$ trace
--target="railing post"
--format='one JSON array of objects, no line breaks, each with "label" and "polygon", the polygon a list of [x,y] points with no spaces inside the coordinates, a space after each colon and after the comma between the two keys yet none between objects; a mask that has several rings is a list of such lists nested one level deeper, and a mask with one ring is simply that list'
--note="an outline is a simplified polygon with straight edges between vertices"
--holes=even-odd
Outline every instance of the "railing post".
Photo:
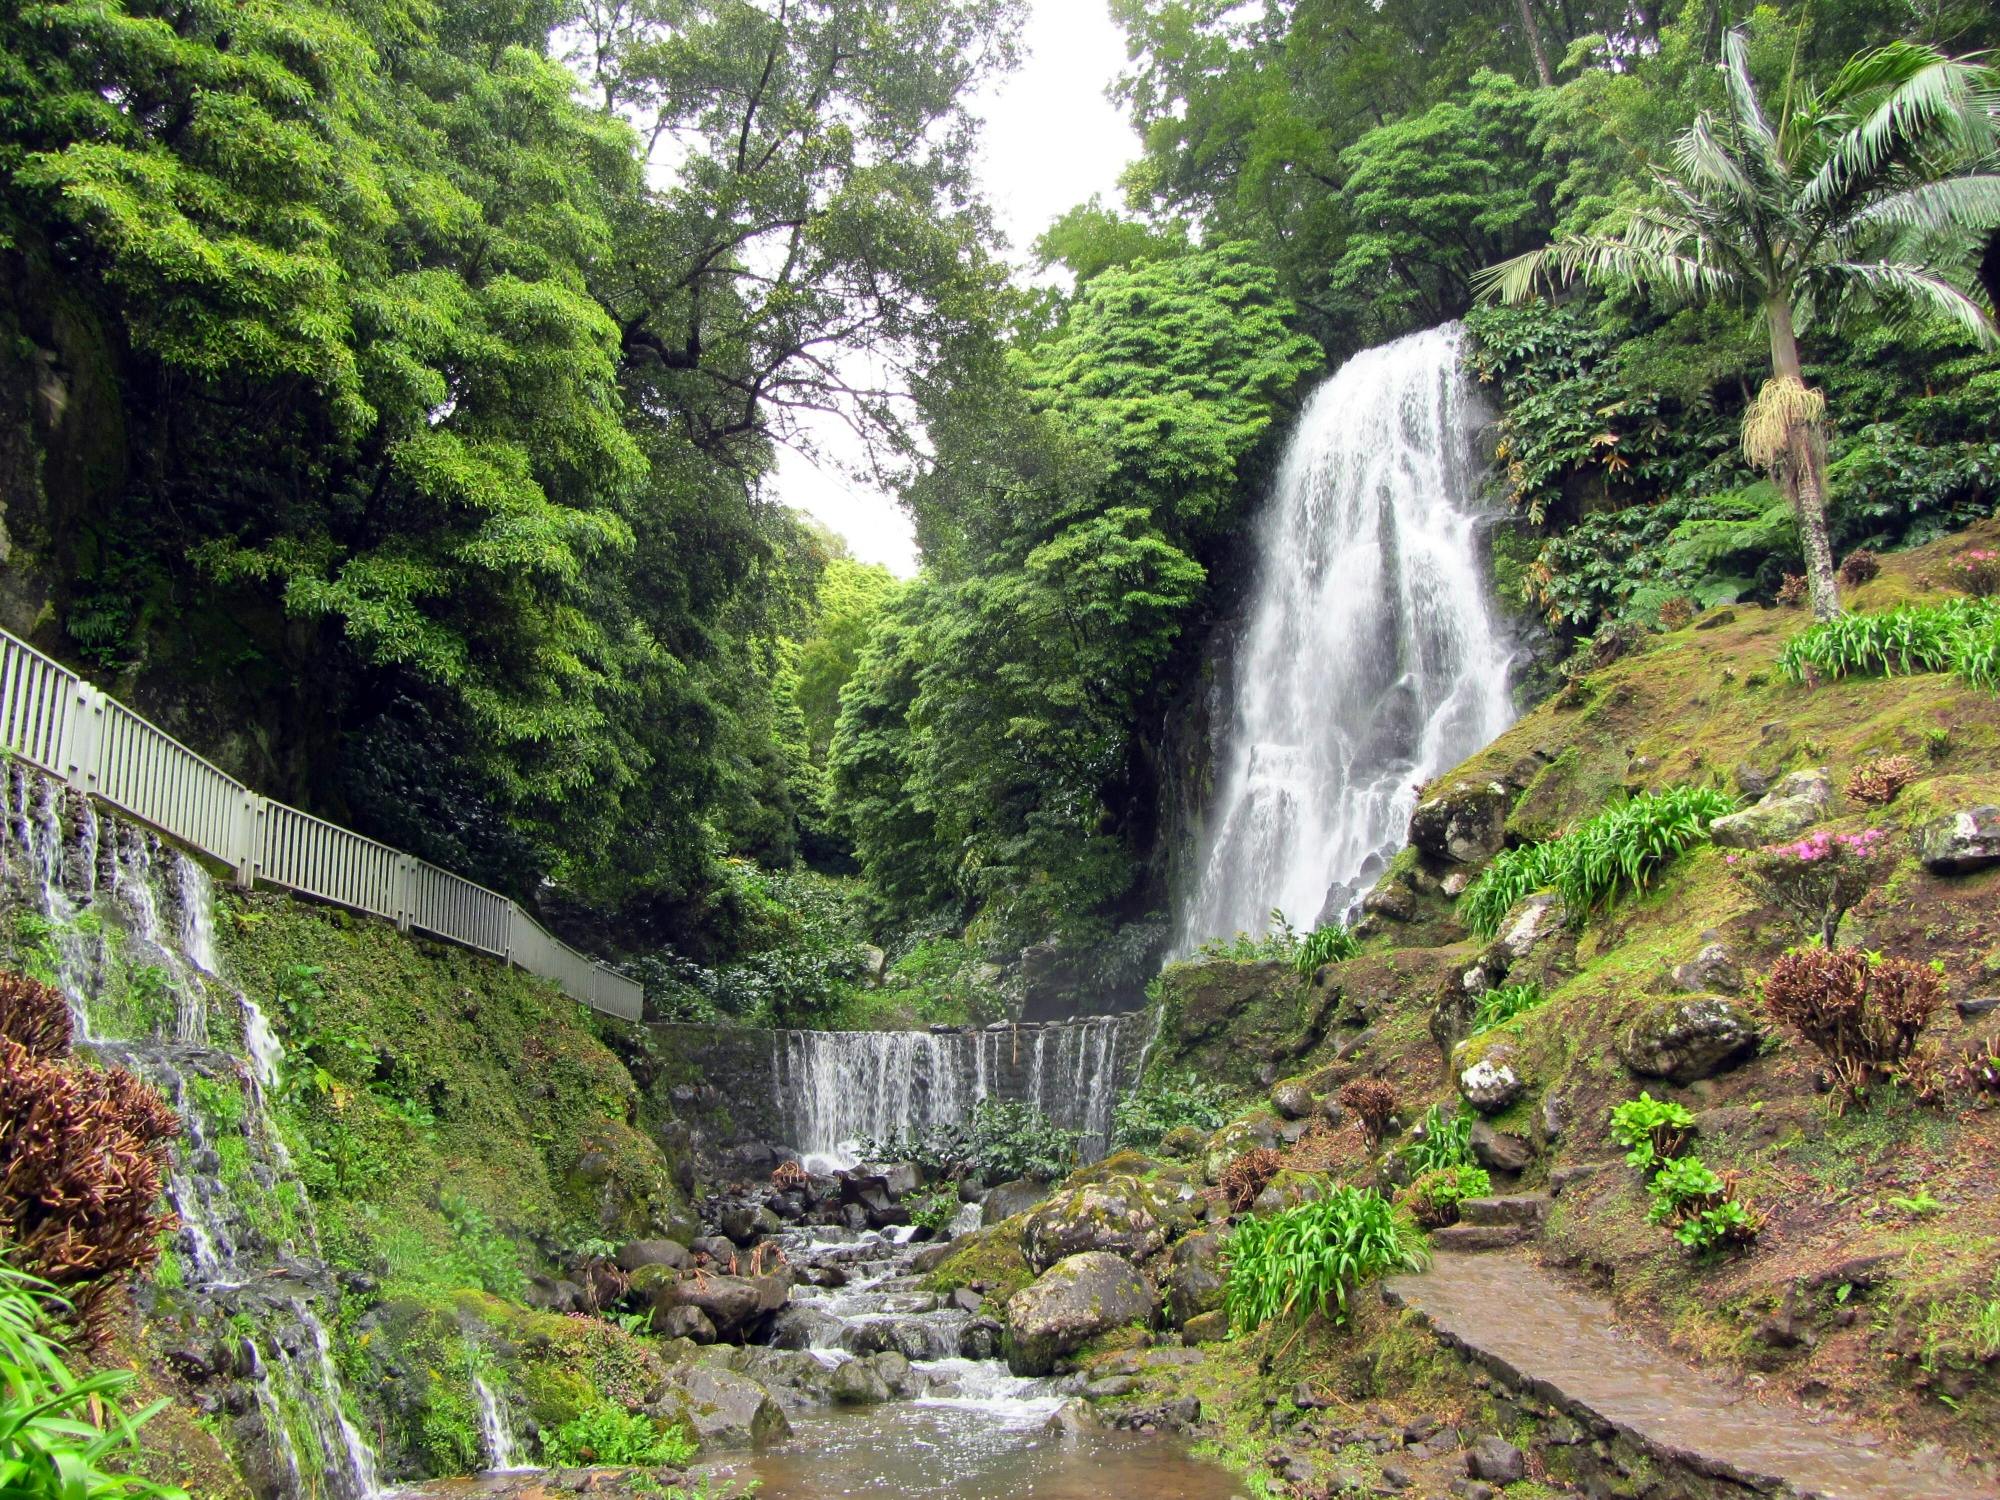
[{"label": "railing post", "polygon": [[254,888],[260,861],[266,799],[246,790],[241,802],[232,856],[235,867],[235,883],[240,890],[248,891]]},{"label": "railing post", "polygon": [[100,773],[99,759],[102,737],[105,698],[103,693],[88,683],[78,681],[72,695],[69,714],[65,715],[64,744],[60,757],[63,774],[68,783],[79,792],[88,793],[96,791]]},{"label": "railing post", "polygon": [[415,861],[411,856],[404,855],[398,857],[396,866],[394,900],[396,925],[399,932],[407,933],[411,929],[414,903]]}]

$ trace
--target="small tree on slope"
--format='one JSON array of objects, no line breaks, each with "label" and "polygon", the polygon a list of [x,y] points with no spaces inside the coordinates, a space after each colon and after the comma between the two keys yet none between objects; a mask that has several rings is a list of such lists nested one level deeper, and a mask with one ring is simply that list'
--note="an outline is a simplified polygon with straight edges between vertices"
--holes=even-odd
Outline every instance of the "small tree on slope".
[{"label": "small tree on slope", "polygon": [[1741,32],[1724,37],[1725,111],[1700,114],[1674,144],[1675,173],[1658,172],[1655,198],[1614,233],[1577,235],[1490,268],[1477,279],[1482,295],[1512,302],[1530,301],[1542,286],[1578,279],[1601,286],[1634,286],[1670,304],[1730,302],[1761,311],[1769,330],[1773,374],[1744,418],[1743,445],[1750,462],[1773,473],[1798,517],[1814,614],[1823,620],[1839,613],[1838,593],[1826,522],[1825,400],[1803,382],[1797,334],[1815,314],[1862,301],[1897,319],[1941,314],[1989,348],[2000,344],[1993,317],[1970,292],[1980,239],[2000,224],[2000,174],[1994,173],[1996,75],[1978,61],[1948,57],[1926,46],[1901,42],[1858,56],[1822,91],[1788,78],[1774,125],[1760,100]]}]

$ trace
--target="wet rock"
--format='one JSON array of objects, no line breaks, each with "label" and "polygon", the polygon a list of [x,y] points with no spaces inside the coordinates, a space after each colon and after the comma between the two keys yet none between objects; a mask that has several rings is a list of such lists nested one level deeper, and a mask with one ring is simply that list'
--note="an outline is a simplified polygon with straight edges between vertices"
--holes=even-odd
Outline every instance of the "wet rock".
[{"label": "wet rock", "polygon": [[1526,1479],[1527,1472],[1525,1456],[1520,1449],[1498,1437],[1489,1435],[1477,1439],[1468,1451],[1466,1460],[1468,1472],[1473,1478],[1504,1486]]},{"label": "wet rock", "polygon": [[984,1302],[983,1295],[967,1287],[961,1287],[950,1294],[949,1305],[955,1310],[975,1315],[980,1312]]},{"label": "wet rock", "polygon": [[1497,1130],[1483,1119],[1473,1123],[1470,1138],[1470,1149],[1476,1161],[1488,1170],[1517,1173],[1526,1169],[1534,1159],[1535,1153],[1532,1144],[1517,1134]]},{"label": "wet rock", "polygon": [[1098,1334],[1134,1322],[1150,1322],[1158,1305],[1158,1293],[1145,1273],[1113,1253],[1097,1250],[1071,1256],[1046,1271],[1036,1282],[1014,1295],[1007,1304],[1008,1331],[1006,1345],[1009,1368],[1019,1376],[1045,1375],[1053,1369],[1055,1361]]},{"label": "wet rock", "polygon": [[1207,1133],[1193,1125],[1181,1125],[1169,1130],[1162,1139],[1160,1148],[1163,1154],[1174,1160],[1189,1160],[1200,1153],[1208,1138]]},{"label": "wet rock", "polygon": [[1833,782],[1825,767],[1788,774],[1748,809],[1716,819],[1710,827],[1711,842],[1723,847],[1751,849],[1796,836],[1825,818],[1833,800]]},{"label": "wet rock", "polygon": [[1408,839],[1432,859],[1466,866],[1486,862],[1504,846],[1508,793],[1499,782],[1478,783],[1462,781],[1420,803],[1412,814]]},{"label": "wet rock", "polygon": [[662,1265],[677,1270],[687,1269],[691,1262],[691,1255],[687,1247],[672,1239],[648,1239],[628,1242],[618,1249],[615,1259],[619,1268],[627,1272],[635,1271],[645,1266]]},{"label": "wet rock", "polygon": [[1016,1179],[996,1185],[980,1200],[985,1224],[994,1224],[1028,1211],[1047,1197],[1049,1192],[1049,1185],[1028,1179]]},{"label": "wet rock", "polygon": [[1270,1096],[1272,1107],[1281,1118],[1287,1121],[1298,1121],[1306,1119],[1314,1112],[1315,1100],[1312,1092],[1303,1082],[1289,1081],[1274,1086]]},{"label": "wet rock", "polygon": [[1155,1254],[1178,1232],[1192,1226],[1192,1213],[1168,1186],[1127,1177],[1112,1177],[1101,1183],[1088,1184],[1060,1194],[1028,1214],[1023,1236],[1023,1249],[1031,1268],[1041,1271],[1084,1251],[1110,1251],[1132,1260]]},{"label": "wet rock", "polygon": [[720,1235],[696,1237],[688,1247],[695,1256],[704,1257],[719,1264],[728,1264],[734,1257],[738,1248],[733,1241]]},{"label": "wet rock", "polygon": [[1192,1320],[1221,1306],[1225,1280],[1220,1267],[1220,1237],[1212,1232],[1186,1236],[1173,1247],[1163,1285],[1170,1322],[1174,1328],[1184,1328]]},{"label": "wet rock", "polygon": [[1708,995],[1651,1006],[1617,1035],[1615,1053],[1630,1071],[1642,1077],[1660,1077],[1684,1085],[1727,1071],[1754,1056],[1764,1036],[1760,1026],[1739,1004],[1721,996]]},{"label": "wet rock", "polygon": [[768,1335],[771,1345],[782,1350],[806,1350],[837,1336],[841,1326],[838,1318],[806,1302],[795,1302],[782,1309],[772,1320]]},{"label": "wet rock", "polygon": [[714,1325],[701,1308],[687,1304],[682,1304],[655,1315],[652,1321],[653,1332],[664,1339],[685,1338],[698,1345],[709,1345],[716,1342],[717,1334]]},{"label": "wet rock", "polygon": [[1098,1429],[1103,1425],[1089,1402],[1079,1397],[1064,1402],[1048,1419],[1042,1430],[1053,1435],[1072,1436]]},{"label": "wet rock", "polygon": [[676,1367],[666,1397],[667,1412],[687,1426],[705,1450],[711,1449],[767,1445],[790,1435],[790,1425],[778,1403],[763,1386],[745,1376],[705,1362]]},{"label": "wet rock", "polygon": [[917,1168],[911,1163],[865,1163],[856,1168],[850,1176],[850,1182],[856,1185],[877,1185],[893,1200],[899,1200],[917,1190],[920,1185],[920,1176]]},{"label": "wet rock", "polygon": [[1509,964],[1525,959],[1549,936],[1560,929],[1563,921],[1563,908],[1560,898],[1553,892],[1536,892],[1523,899],[1504,918],[1492,948],[1488,950],[1487,959],[1498,958]]},{"label": "wet rock", "polygon": [[1467,1048],[1479,1049],[1480,1042],[1461,1045],[1454,1054],[1459,1092],[1469,1105],[1484,1114],[1497,1114],[1510,1106],[1526,1092],[1526,1084],[1513,1065],[1514,1049],[1510,1043],[1498,1042],[1487,1045],[1475,1059],[1467,1056]]},{"label": "wet rock", "polygon": [[946,1239],[924,1247],[916,1251],[911,1261],[911,1269],[916,1274],[923,1275],[933,1271],[947,1259],[959,1245]]},{"label": "wet rock", "polygon": [[834,1370],[831,1382],[831,1394],[837,1403],[845,1405],[871,1405],[889,1401],[892,1394],[886,1380],[867,1359],[857,1358],[845,1362]]},{"label": "wet rock", "polygon": [[1988,804],[1961,809],[1923,824],[1915,832],[1915,842],[1922,862],[1933,874],[1962,875],[2000,864],[2000,806]]},{"label": "wet rock", "polygon": [[977,1360],[999,1358],[1003,1347],[1003,1328],[999,1322],[991,1318],[980,1317],[961,1330],[959,1337],[959,1352],[965,1358]]},{"label": "wet rock", "polygon": [[643,1268],[632,1276],[632,1292],[651,1307],[656,1325],[662,1325],[675,1307],[697,1307],[707,1318],[719,1339],[739,1338],[751,1325],[785,1307],[793,1280],[788,1269],[757,1278],[726,1275],[679,1276],[668,1267],[660,1266]]},{"label": "wet rock", "polygon": [[1720,943],[1708,943],[1695,957],[1676,966],[1672,971],[1672,981],[1679,990],[1690,993],[1705,993],[1740,994],[1744,986],[1744,976],[1742,970],[1726,946]]}]

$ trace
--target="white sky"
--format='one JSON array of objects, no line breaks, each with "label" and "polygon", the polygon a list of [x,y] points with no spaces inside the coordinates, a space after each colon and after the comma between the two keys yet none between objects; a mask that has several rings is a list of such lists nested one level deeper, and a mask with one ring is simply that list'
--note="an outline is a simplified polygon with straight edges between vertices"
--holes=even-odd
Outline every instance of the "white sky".
[{"label": "white sky", "polygon": [[[1110,19],[1105,0],[1032,0],[1021,68],[984,93],[979,103],[986,122],[980,168],[985,194],[1020,266],[1026,264],[1033,242],[1054,218],[1096,193],[1116,207],[1118,175],[1139,146],[1122,113],[1105,98],[1105,88],[1124,64],[1123,36]],[[836,422],[815,427],[816,437],[832,461],[817,466],[791,449],[782,449],[771,490],[777,500],[811,514],[846,537],[857,559],[883,563],[900,576],[913,576],[918,562],[911,522],[893,498],[837,470],[840,455],[853,452],[853,441]]]}]

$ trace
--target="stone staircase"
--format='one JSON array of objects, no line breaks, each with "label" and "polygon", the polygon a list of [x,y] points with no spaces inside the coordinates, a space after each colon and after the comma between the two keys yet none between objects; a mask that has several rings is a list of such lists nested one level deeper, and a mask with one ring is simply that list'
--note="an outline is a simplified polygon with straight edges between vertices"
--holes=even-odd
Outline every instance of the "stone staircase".
[{"label": "stone staircase", "polygon": [[1459,1203],[1460,1223],[1431,1232],[1430,1241],[1435,1250],[1453,1253],[1475,1253],[1508,1249],[1538,1237],[1552,1200],[1547,1194],[1523,1194],[1469,1199]]}]

